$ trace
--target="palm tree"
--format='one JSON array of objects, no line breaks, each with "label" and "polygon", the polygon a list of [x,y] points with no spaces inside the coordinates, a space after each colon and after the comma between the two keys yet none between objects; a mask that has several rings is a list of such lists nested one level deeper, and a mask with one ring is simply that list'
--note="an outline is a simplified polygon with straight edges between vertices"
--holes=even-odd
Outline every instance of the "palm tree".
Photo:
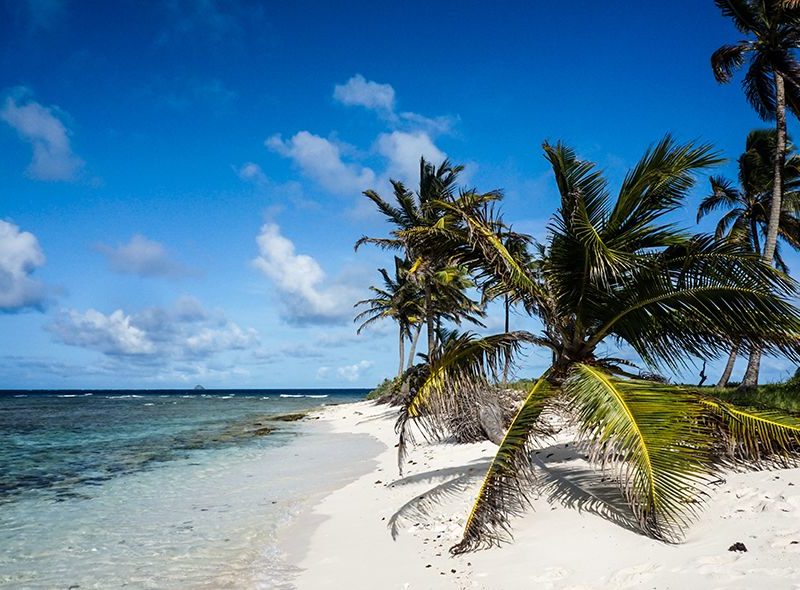
[{"label": "palm tree", "polygon": [[645,534],[664,540],[676,540],[699,505],[703,490],[721,466],[732,461],[750,463],[792,454],[800,447],[800,419],[738,407],[689,388],[635,377],[627,371],[628,362],[602,353],[607,342],[624,342],[649,368],[684,368],[691,357],[704,358],[723,353],[736,341],[745,352],[757,347],[799,358],[800,311],[789,302],[798,292],[797,284],[734,241],[688,235],[664,219],[679,207],[695,183],[697,173],[720,161],[707,145],[679,144],[667,137],[649,150],[624,179],[615,199],[611,197],[606,180],[592,163],[580,161],[571,148],[544,143],[562,201],[549,226],[548,238],[534,264],[527,267],[510,254],[494,231],[494,218],[481,195],[467,194],[454,202],[440,204],[450,213],[449,240],[460,234],[464,244],[456,258],[479,273],[507,286],[544,325],[541,334],[511,333],[481,338],[464,338],[448,347],[426,367],[426,374],[402,405],[397,426],[400,435],[399,458],[406,452],[413,424],[429,437],[447,435],[448,413],[469,403],[462,398],[492,380],[503,360],[526,342],[544,346],[553,352],[553,364],[536,382],[509,425],[483,481],[460,542],[450,550],[459,553],[507,540],[511,516],[525,507],[528,490],[536,485],[530,451],[553,422],[544,418],[557,410],[568,412],[593,460],[616,473],[625,497]]},{"label": "palm tree", "polygon": [[[762,255],[771,264],[776,249],[783,187],[782,176],[786,146],[786,106],[796,115],[800,112],[800,65],[793,51],[800,47],[800,8],[785,0],[715,0],[723,15],[730,18],[740,32],[751,37],[732,45],[724,45],[712,54],[711,63],[716,81],[727,84],[732,78],[733,72],[744,65],[749,57],[749,66],[742,83],[747,100],[763,120],[776,120],[776,137],[772,192],[764,247]],[[751,353],[742,386],[749,387],[757,385],[762,350],[756,348]]]},{"label": "palm tree", "polygon": [[399,363],[398,378],[405,371],[405,339],[411,340],[412,349],[410,353],[410,359],[414,358],[416,343],[423,314],[423,307],[421,295],[417,286],[409,277],[409,262],[395,256],[395,270],[393,279],[384,268],[379,269],[384,284],[383,288],[371,286],[373,297],[357,302],[354,307],[367,306],[365,310],[356,315],[354,322],[362,322],[357,331],[358,335],[366,327],[382,319],[389,318],[397,322],[399,331]]},{"label": "palm tree", "polygon": [[480,314],[476,304],[463,294],[465,288],[462,269],[450,264],[443,244],[427,244],[423,247],[408,239],[408,235],[423,230],[435,231],[444,221],[444,211],[435,203],[450,201],[456,197],[458,176],[464,167],[452,165],[447,159],[437,167],[421,158],[419,188],[415,193],[407,189],[402,182],[391,180],[396,205],[388,202],[372,189],[363,192],[395,228],[389,238],[362,237],[355,244],[356,251],[362,244],[373,244],[383,248],[403,251],[407,259],[414,262],[408,272],[417,282],[424,294],[424,306],[428,343],[428,358],[434,357],[436,352],[436,328],[443,315],[457,323],[464,319],[475,321]]},{"label": "palm tree", "polygon": [[[698,223],[704,216],[721,209],[728,209],[716,225],[716,238],[726,237],[738,241],[758,255],[762,254],[761,236],[766,236],[772,191],[776,136],[775,130],[753,130],[748,134],[745,152],[738,158],[738,175],[739,189],[730,181],[721,177],[711,177],[711,193],[700,204],[697,217]],[[784,190],[778,228],[778,238],[796,250],[800,249],[800,172],[800,156],[790,155],[794,149],[789,142],[787,149],[787,158],[782,171]],[[739,348],[735,344],[716,387],[725,387],[730,379]],[[780,253],[780,241],[776,245],[773,264],[783,272],[789,271]]]}]

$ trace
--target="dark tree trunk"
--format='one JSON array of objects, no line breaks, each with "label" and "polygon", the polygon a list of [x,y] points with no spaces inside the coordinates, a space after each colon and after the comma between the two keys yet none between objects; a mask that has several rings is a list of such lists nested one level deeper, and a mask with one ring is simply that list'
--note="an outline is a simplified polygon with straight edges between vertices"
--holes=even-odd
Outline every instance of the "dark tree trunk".
[{"label": "dark tree trunk", "polygon": [[428,357],[429,362],[434,361],[435,351],[435,337],[434,316],[431,303],[432,303],[430,280],[426,278],[425,291],[425,309],[427,325]]},{"label": "dark tree trunk", "polygon": [[738,355],[739,344],[737,343],[732,349],[728,360],[724,370],[716,386],[716,387],[721,388],[727,387],[729,381]]},{"label": "dark tree trunk", "polygon": [[411,342],[411,346],[408,359],[407,369],[409,369],[413,366],[415,357],[418,340],[420,336],[422,328],[422,324],[417,324],[415,332]]},{"label": "dark tree trunk", "polygon": [[[782,202],[782,175],[785,158],[786,136],[785,101],[785,92],[783,76],[775,71],[774,76],[776,92],[776,149],[774,166],[773,187],[769,219],[765,240],[763,259],[768,264],[772,264],[776,247]],[[757,386],[762,352],[762,348],[757,346],[752,349],[745,374],[740,388],[749,388]]]},{"label": "dark tree trunk", "polygon": [[404,331],[402,326],[400,326],[399,331],[399,362],[398,377],[402,376],[404,370],[405,360],[405,336]]},{"label": "dark tree trunk", "polygon": [[[506,334],[509,333],[510,325],[509,318],[510,306],[509,297],[507,293],[504,297],[504,331]],[[508,376],[510,368],[510,359],[508,356],[505,360],[503,371],[503,384],[508,384]]]}]

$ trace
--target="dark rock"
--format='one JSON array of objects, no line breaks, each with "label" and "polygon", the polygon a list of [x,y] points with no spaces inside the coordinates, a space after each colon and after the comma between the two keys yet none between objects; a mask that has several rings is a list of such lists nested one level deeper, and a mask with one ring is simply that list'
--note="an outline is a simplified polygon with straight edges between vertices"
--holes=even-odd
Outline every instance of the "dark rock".
[{"label": "dark rock", "polygon": [[746,547],[743,543],[739,542],[735,543],[729,547],[728,551],[735,552],[746,552],[748,551]]},{"label": "dark rock", "polygon": [[301,420],[306,417],[306,413],[291,413],[287,414],[273,416],[269,419],[276,421],[291,422]]}]

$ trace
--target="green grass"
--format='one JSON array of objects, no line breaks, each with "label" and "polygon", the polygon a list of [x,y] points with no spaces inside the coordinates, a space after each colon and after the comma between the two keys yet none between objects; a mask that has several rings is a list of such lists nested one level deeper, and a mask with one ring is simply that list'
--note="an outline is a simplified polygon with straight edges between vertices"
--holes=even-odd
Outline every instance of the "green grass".
[{"label": "green grass", "polygon": [[[710,394],[738,405],[777,410],[800,414],[800,373],[784,382],[766,384],[747,391],[740,391],[735,387],[729,387],[724,389],[704,388]],[[367,399],[378,399],[391,391],[397,379],[386,379],[367,395]],[[507,387],[511,389],[527,392],[535,385],[536,379],[522,379],[508,382]]]},{"label": "green grass", "polygon": [[396,377],[392,379],[387,378],[382,382],[374,389],[368,393],[366,399],[369,400],[376,400],[393,391],[399,378]]},{"label": "green grass", "polygon": [[[710,394],[738,405],[777,410],[800,414],[800,374],[798,374],[784,382],[766,384],[747,391],[739,391],[737,387],[729,387],[721,390],[710,387],[704,389]],[[519,379],[508,384],[509,388],[527,392],[535,385],[535,379]]]},{"label": "green grass", "polygon": [[800,375],[796,375],[787,381],[762,385],[750,390],[742,391],[732,387],[720,390],[714,390],[714,395],[738,405],[746,405],[760,408],[786,411],[800,414]]}]

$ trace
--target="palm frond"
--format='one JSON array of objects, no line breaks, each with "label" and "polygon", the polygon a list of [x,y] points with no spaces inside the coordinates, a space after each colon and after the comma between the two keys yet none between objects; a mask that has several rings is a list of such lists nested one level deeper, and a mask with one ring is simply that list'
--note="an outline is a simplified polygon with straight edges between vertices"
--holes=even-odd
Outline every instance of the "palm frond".
[{"label": "palm frond", "polygon": [[729,459],[734,464],[743,462],[758,466],[777,462],[786,465],[797,465],[797,454],[800,449],[800,417],[769,410],[741,407],[718,399],[703,397],[700,401],[722,425],[721,432],[727,444],[726,450]]},{"label": "palm frond", "polygon": [[441,353],[425,367],[412,385],[410,393],[402,405],[395,427],[400,439],[398,447],[398,464],[401,474],[409,443],[413,444],[414,438],[411,428],[412,424],[418,428],[426,438],[442,438],[450,429],[449,417],[476,412],[481,398],[487,391],[491,381],[496,381],[507,361],[511,362],[523,343],[537,341],[534,336],[526,332],[517,331],[480,338],[471,333],[464,333],[445,342]]},{"label": "palm frond", "polygon": [[734,24],[739,31],[743,33],[749,33],[759,28],[759,20],[752,7],[750,2],[746,0],[715,0],[715,3],[721,11],[723,15],[732,19]]},{"label": "palm frond", "polygon": [[749,48],[745,43],[740,43],[735,45],[725,45],[716,50],[711,57],[711,64],[715,79],[720,83],[726,83],[731,80],[735,71],[744,64],[744,56]]},{"label": "palm frond", "polygon": [[485,476],[466,523],[461,541],[449,550],[454,555],[484,547],[488,547],[510,539],[509,517],[519,513],[529,504],[527,496],[534,484],[534,474],[529,454],[532,442],[546,435],[547,429],[537,428],[537,424],[555,392],[546,381],[547,375],[543,375],[534,385],[510,425]]},{"label": "palm frond", "polygon": [[592,459],[613,470],[619,478],[622,490],[643,531],[659,540],[676,541],[695,513],[704,488],[714,470],[713,455],[708,443],[709,433],[701,428],[703,406],[677,387],[646,381],[613,379],[607,373],[585,364],[577,364],[563,386],[564,392],[573,403],[580,426],[580,433],[590,446]]}]

